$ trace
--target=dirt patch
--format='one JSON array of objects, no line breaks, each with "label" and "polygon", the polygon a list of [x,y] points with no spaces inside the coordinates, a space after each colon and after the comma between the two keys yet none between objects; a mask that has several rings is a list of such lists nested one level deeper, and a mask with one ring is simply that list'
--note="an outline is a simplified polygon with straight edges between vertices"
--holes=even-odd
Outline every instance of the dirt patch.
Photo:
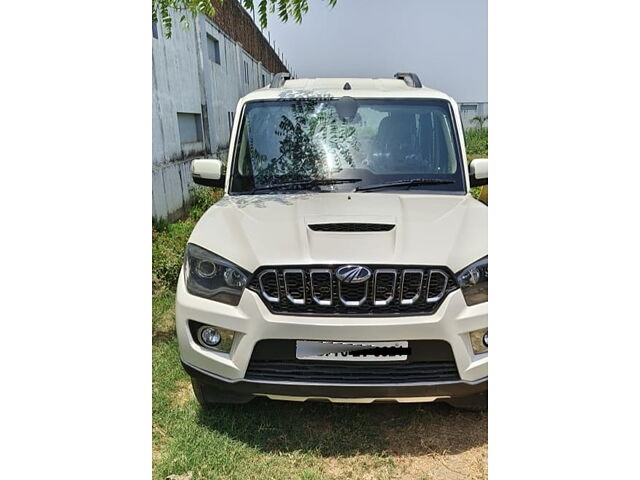
[{"label": "dirt patch", "polygon": [[163,449],[166,444],[169,440],[167,432],[162,428],[157,425],[153,425],[152,434],[153,432],[152,453],[152,460],[153,470],[155,471],[156,466],[163,460]]},{"label": "dirt patch", "polygon": [[172,396],[174,404],[181,407],[185,405],[190,399],[195,398],[193,393],[192,386],[190,381],[179,381],[176,386],[176,390],[174,392]]},{"label": "dirt patch", "polygon": [[189,471],[181,475],[176,474],[172,474],[166,477],[166,480],[192,480],[193,476],[193,472]]},{"label": "dirt patch", "polygon": [[485,480],[487,476],[487,413],[462,412],[445,406],[432,405],[419,409],[416,415],[408,418],[402,414],[398,408],[393,406],[380,408],[376,413],[378,436],[379,454],[359,454],[342,457],[324,457],[323,468],[328,477],[345,479],[432,480]]},{"label": "dirt patch", "polygon": [[439,454],[428,454],[415,456],[379,457],[368,455],[359,455],[342,458],[328,457],[323,460],[323,469],[329,478],[344,479],[379,480],[385,479],[392,480],[437,480],[487,480],[487,445],[455,455]]},{"label": "dirt patch", "polygon": [[175,336],[175,311],[171,308],[156,317],[155,322],[153,336],[153,341],[155,342],[167,340]]}]

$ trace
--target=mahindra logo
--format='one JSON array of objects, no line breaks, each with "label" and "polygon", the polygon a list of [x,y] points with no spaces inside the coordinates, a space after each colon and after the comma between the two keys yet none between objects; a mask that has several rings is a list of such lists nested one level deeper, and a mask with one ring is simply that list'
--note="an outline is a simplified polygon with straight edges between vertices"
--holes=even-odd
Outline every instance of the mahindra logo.
[{"label": "mahindra logo", "polygon": [[356,284],[365,282],[369,280],[372,274],[371,270],[367,267],[355,265],[347,265],[338,268],[335,273],[338,280],[344,283],[351,284]]}]

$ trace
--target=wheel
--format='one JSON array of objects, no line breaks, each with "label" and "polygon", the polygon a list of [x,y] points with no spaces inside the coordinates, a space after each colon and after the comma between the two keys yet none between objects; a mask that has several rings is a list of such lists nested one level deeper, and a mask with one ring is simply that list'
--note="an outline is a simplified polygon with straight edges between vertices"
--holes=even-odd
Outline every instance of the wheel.
[{"label": "wheel", "polygon": [[242,394],[232,393],[212,386],[202,382],[195,378],[190,378],[195,396],[202,408],[207,409],[215,408],[217,405],[226,404],[242,404],[247,403],[255,397],[250,394]]},{"label": "wheel", "polygon": [[448,404],[455,408],[472,411],[486,411],[488,408],[488,391],[483,392],[468,396],[453,398],[446,400]]}]

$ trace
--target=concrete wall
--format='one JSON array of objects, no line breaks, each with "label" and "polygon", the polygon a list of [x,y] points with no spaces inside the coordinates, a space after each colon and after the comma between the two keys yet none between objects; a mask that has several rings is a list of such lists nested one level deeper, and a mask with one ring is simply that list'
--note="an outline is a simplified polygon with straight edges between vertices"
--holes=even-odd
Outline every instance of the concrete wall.
[{"label": "concrete wall", "polygon": [[[473,122],[472,119],[477,116],[480,117],[488,117],[488,102],[460,102],[459,105],[464,130],[478,126],[478,122]],[[484,126],[488,128],[488,120],[484,122]]]},{"label": "concrete wall", "polygon": [[[174,14],[172,38],[165,38],[161,24],[156,24],[157,36],[153,38],[152,54],[153,110],[152,115],[152,161],[153,219],[173,219],[182,215],[188,206],[191,181],[189,169],[191,159],[225,151],[228,147],[230,132],[230,121],[235,112],[237,101],[247,93],[263,86],[263,78],[267,86],[275,72],[287,70],[246,12],[235,0],[225,0],[223,9],[217,9],[216,18],[229,27],[225,31],[212,19],[200,14],[186,31],[179,23],[180,15]],[[183,138],[181,142],[178,113],[195,115],[200,127],[200,138],[194,141],[185,142],[185,129],[192,117],[182,115]],[[210,38],[218,42],[220,63],[209,56]],[[262,58],[257,59],[246,50],[240,40],[244,40],[251,48],[253,54]],[[273,68],[273,72],[264,66],[264,61]],[[229,34],[230,29],[238,38],[232,38]]]}]

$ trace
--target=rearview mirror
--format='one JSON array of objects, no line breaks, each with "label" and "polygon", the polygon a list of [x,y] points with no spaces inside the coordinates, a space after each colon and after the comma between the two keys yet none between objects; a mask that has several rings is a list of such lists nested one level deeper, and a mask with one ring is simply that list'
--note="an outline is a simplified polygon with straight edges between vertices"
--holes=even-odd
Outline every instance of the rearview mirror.
[{"label": "rearview mirror", "polygon": [[196,184],[213,187],[224,188],[225,179],[223,173],[223,165],[221,161],[217,159],[196,159],[191,162],[191,172],[193,180]]},{"label": "rearview mirror", "polygon": [[475,187],[484,185],[488,185],[488,159],[479,158],[472,161],[469,166],[469,171],[470,183],[471,187]]}]

